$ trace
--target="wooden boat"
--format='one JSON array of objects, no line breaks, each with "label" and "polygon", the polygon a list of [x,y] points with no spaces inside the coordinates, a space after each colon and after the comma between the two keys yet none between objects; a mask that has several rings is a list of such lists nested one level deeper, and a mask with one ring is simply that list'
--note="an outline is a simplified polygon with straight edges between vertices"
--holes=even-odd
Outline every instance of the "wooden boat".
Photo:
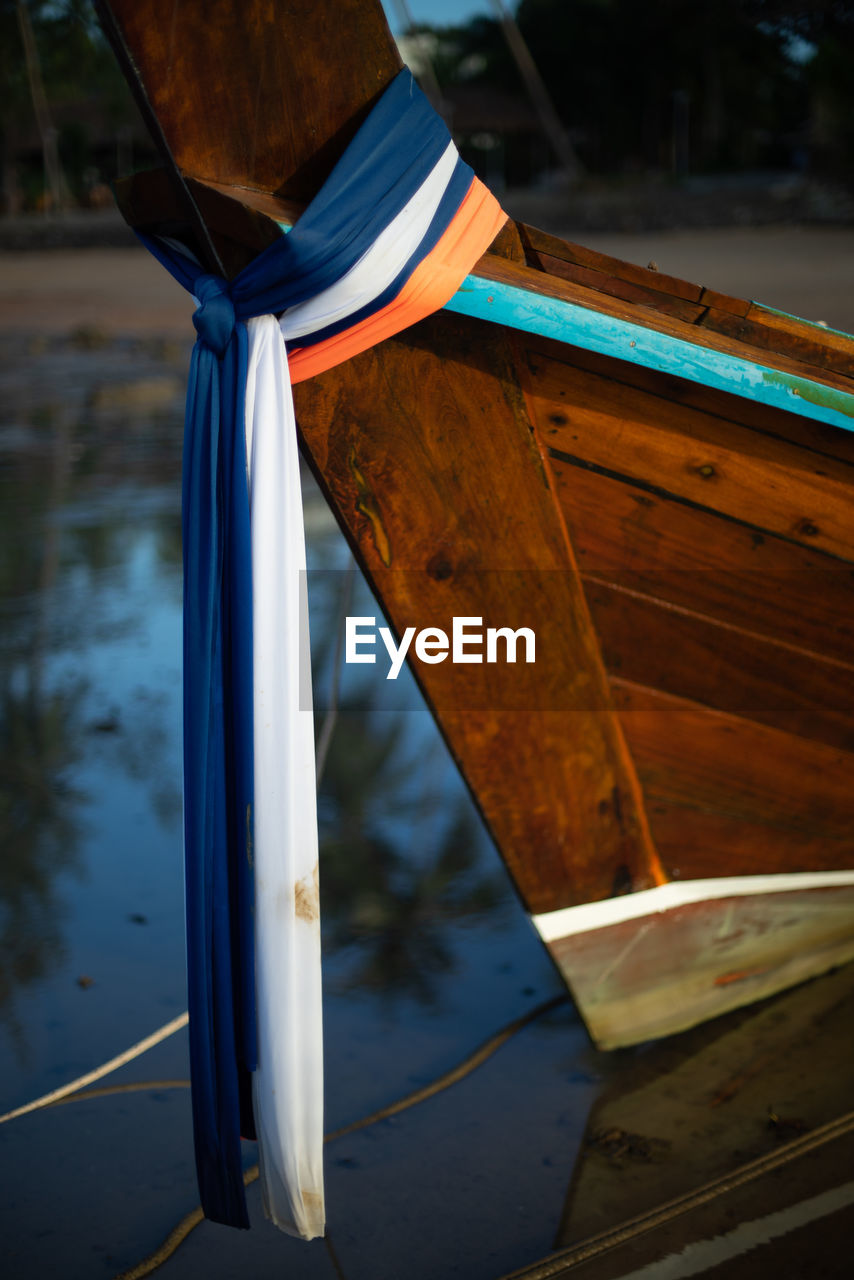
[{"label": "wooden boat", "polygon": [[[536,662],[431,665],[413,658],[415,675],[521,895],[598,1044],[609,1047],[667,1034],[830,969],[854,957],[854,716],[852,650],[854,579],[854,339],[746,301],[606,257],[509,220],[447,307],[409,330],[294,389],[302,448],[393,629],[451,627],[454,616],[536,633]],[[132,226],[181,237],[213,272],[232,276],[295,220],[401,63],[376,0],[287,5],[114,0],[98,11],[162,153],[166,168],[119,183],[118,201]]]}]

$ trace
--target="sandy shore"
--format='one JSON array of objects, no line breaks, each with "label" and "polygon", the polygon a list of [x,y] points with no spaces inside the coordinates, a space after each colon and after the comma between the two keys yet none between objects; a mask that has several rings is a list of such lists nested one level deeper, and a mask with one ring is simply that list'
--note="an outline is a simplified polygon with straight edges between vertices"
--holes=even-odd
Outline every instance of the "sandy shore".
[{"label": "sandy shore", "polygon": [[63,334],[85,327],[94,327],[109,335],[130,334],[192,337],[193,300],[144,249],[131,248],[63,250],[0,255],[0,332]]},{"label": "sandy shore", "polygon": [[[645,265],[652,259],[665,272],[848,331],[854,330],[854,228],[773,227],[631,234],[588,233],[583,240],[593,248]],[[65,333],[93,325],[108,334],[137,334],[192,337],[192,300],[143,249],[58,250],[23,254],[0,254],[0,332]]]}]

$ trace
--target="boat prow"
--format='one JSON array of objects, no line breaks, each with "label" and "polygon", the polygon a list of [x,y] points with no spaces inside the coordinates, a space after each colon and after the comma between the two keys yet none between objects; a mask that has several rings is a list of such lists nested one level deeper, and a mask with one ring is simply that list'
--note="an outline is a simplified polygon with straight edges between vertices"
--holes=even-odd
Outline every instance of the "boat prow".
[{"label": "boat prow", "polygon": [[[710,289],[624,263],[509,221],[447,308],[294,389],[302,448],[395,634],[437,627],[451,633],[454,618],[480,619],[484,628],[529,628],[538,637],[535,663],[411,661],[416,678],[528,910],[598,1043],[610,1047],[664,1035],[814,976],[854,957],[854,434],[854,339]],[[166,170],[119,185],[120,204],[136,228],[181,237],[210,269],[231,276],[293,224],[401,63],[377,3],[339,5],[332,23],[324,6],[300,0],[288,8],[288,28],[274,24],[265,7],[116,2],[97,6],[163,152]]]}]

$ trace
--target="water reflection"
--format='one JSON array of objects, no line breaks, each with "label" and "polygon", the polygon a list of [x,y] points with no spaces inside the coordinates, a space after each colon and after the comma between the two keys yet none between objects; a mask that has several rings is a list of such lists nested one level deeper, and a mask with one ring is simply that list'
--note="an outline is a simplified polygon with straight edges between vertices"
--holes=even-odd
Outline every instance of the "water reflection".
[{"label": "water reflection", "polygon": [[[4,850],[0,864],[0,1018],[6,1013],[16,988],[42,976],[62,958],[61,901],[53,886],[58,871],[79,872],[80,823],[77,814],[81,797],[63,776],[80,755],[81,704],[86,692],[84,683],[44,695],[38,680],[38,661],[17,668],[18,681],[9,680],[10,671],[5,670],[0,711],[0,774],[4,783],[0,799],[0,844]],[[10,1028],[19,1046],[23,1044],[21,1026],[13,1015]]]},{"label": "water reflection", "polygon": [[85,683],[79,679],[61,688],[45,690],[45,658],[50,645],[51,601],[59,564],[59,527],[49,517],[59,509],[67,492],[70,470],[70,424],[67,412],[39,405],[32,415],[32,425],[44,441],[40,467],[28,465],[20,453],[4,459],[0,511],[0,599],[9,622],[2,650],[2,681],[0,711],[0,845],[4,851],[0,867],[0,1017],[9,1011],[12,1034],[20,1049],[23,1045],[22,1027],[9,1008],[15,988],[39,978],[62,957],[61,904],[53,885],[59,870],[79,872],[77,807],[81,798],[64,776],[80,755],[81,705],[86,693]]},{"label": "water reflection", "polygon": [[3,622],[0,661],[0,1012],[20,1053],[27,1045],[13,996],[59,969],[66,959],[67,885],[90,872],[86,842],[91,836],[90,814],[116,774],[143,782],[162,827],[171,828],[180,814],[180,796],[169,742],[175,737],[168,695],[145,686],[142,670],[135,694],[129,690],[117,646],[126,637],[140,638],[150,622],[141,583],[152,565],[174,583],[180,558],[180,535],[175,490],[180,444],[180,396],[168,406],[162,398],[163,385],[179,387],[177,376],[161,374],[159,422],[122,394],[150,364],[144,351],[115,349],[84,355],[73,342],[32,343],[8,341],[0,371],[0,616]]},{"label": "water reflection", "polygon": [[506,922],[509,885],[412,677],[405,667],[396,682],[387,682],[382,664],[348,665],[342,662],[345,615],[375,615],[378,609],[363,578],[355,571],[349,554],[309,476],[303,484],[308,526],[309,592],[315,717],[318,730],[320,784],[318,802],[324,954],[337,957],[333,977],[325,979],[328,990],[377,996],[385,1007],[403,998],[436,1010],[448,1001],[465,944],[459,929],[470,925],[493,927]]},{"label": "water reflection", "polygon": [[[106,1061],[186,1009],[180,799],[181,686],[180,459],[184,367],[171,353],[143,344],[76,345],[56,340],[27,353],[23,342],[0,355],[0,773],[3,795],[0,805],[0,1112],[18,1106]],[[336,662],[343,616],[377,612],[363,579],[347,572],[348,553],[317,492],[306,484],[316,724],[336,705],[319,798],[328,1126],[346,1125],[449,1069],[506,1023],[555,991],[556,981],[410,675],[386,682],[385,667],[342,667]],[[20,1118],[0,1132],[18,1185],[0,1229],[20,1243],[21,1271],[90,1274],[92,1241],[102,1240],[129,1267],[154,1243],[152,1222],[166,1223],[196,1202],[188,1097],[174,1100],[168,1124],[141,1093]],[[330,1203],[362,1220],[364,1198],[398,1235],[397,1253],[407,1257],[424,1224],[411,1225],[367,1167],[397,1187],[425,1186],[424,1154],[465,1128],[455,1113],[444,1114],[434,1133],[389,1153],[394,1125],[338,1152],[330,1170]],[[472,1233],[481,1197],[455,1197],[466,1224],[467,1270],[511,1215],[501,1198],[510,1188],[489,1195],[490,1216]],[[186,1037],[177,1035],[126,1070],[137,1078],[186,1077]],[[559,1087],[563,1075],[534,1051],[533,1039],[503,1050],[507,1061],[539,1072],[524,1098],[541,1099],[545,1081]],[[526,1180],[533,1202],[548,1183],[557,1216],[563,1190],[562,1172],[532,1155]],[[486,1117],[508,1113],[503,1070],[477,1084],[477,1107]],[[259,1232],[259,1248],[287,1269],[288,1241]],[[468,1188],[478,1186],[475,1146],[453,1160]],[[538,1225],[534,1247],[512,1238],[520,1262],[548,1244]],[[435,1238],[434,1253],[459,1248],[454,1224]],[[378,1274],[368,1238],[366,1261],[350,1274]],[[426,1184],[440,1186],[448,1161],[440,1161]],[[440,1274],[432,1255],[415,1274]],[[54,1205],[50,1234],[44,1231],[44,1203]],[[531,1148],[529,1125],[518,1125],[519,1142]],[[123,1205],[104,1203],[120,1187]]]},{"label": "water reflection", "polygon": [[[399,712],[384,723],[372,716],[368,698],[353,696],[339,714],[320,797],[322,889],[325,947],[352,949],[352,962],[342,982],[346,989],[380,992],[385,998],[405,994],[424,1004],[436,1006],[440,998],[439,977],[455,971],[457,958],[451,927],[454,922],[479,922],[506,902],[506,881],[496,873],[482,869],[479,829],[464,795],[447,802],[441,756],[436,750],[424,757],[407,742],[406,713]],[[388,807],[377,805],[377,798],[403,795],[413,774],[422,779],[422,795],[408,814],[408,839],[388,829]]]},{"label": "water reflection", "polygon": [[[144,789],[149,843],[157,826],[177,845],[180,838],[179,709],[180,677],[175,632],[180,612],[180,456],[184,352],[144,343],[52,340],[7,356],[0,369],[3,463],[0,479],[0,604],[4,625],[0,652],[3,863],[0,872],[0,1018],[15,993],[65,965],[66,888],[74,877],[92,877],[99,829],[106,831],[128,783]],[[316,489],[306,481],[313,652],[318,725],[326,721],[324,702],[335,702],[319,800],[325,953],[336,958],[329,984],[333,989],[438,1007],[452,988],[464,945],[459,928],[506,923],[509,885],[408,672],[390,687],[379,668],[341,668],[342,611],[376,612],[365,582],[346,568],[349,556]]]}]

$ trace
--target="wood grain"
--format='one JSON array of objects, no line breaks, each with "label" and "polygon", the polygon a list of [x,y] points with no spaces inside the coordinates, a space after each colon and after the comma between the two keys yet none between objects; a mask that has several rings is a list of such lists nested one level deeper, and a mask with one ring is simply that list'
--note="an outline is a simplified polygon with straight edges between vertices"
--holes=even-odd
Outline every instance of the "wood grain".
[{"label": "wood grain", "polygon": [[143,6],[127,0],[99,4],[99,14],[165,159],[187,175],[308,199],[315,193],[372,105],[402,65],[379,4],[366,4],[359,0],[338,0],[332,22],[328,9],[309,0],[291,0],[285,13],[273,0],[260,0],[244,7],[229,0],[209,0],[204,9],[170,0],[151,0]]},{"label": "wood grain", "polygon": [[553,276],[580,284],[595,291],[693,323],[705,315],[704,309],[698,304],[659,290],[624,279],[620,276],[568,261],[543,253],[529,253],[527,260],[529,265],[534,266]]},{"label": "wood grain", "polygon": [[[303,446],[393,627],[446,625],[453,615],[482,616],[488,625],[531,625],[544,640],[537,669],[415,664],[417,677],[530,911],[541,912],[655,884],[663,878],[640,787],[646,788],[669,867],[767,869],[836,866],[851,857],[846,786],[852,745],[850,561],[854,556],[851,510],[854,440],[846,433],[664,375],[445,313],[295,390]],[[296,0],[286,16],[269,0],[246,12],[214,0],[199,23],[197,7],[156,0],[143,9],[123,0],[100,9],[172,174],[148,189],[141,178],[125,189],[131,217],[189,229],[203,259],[232,274],[280,233],[277,222],[309,200],[401,63],[378,5],[341,0],[332,24],[324,7]],[[851,390],[850,345],[843,339],[721,294],[508,223],[476,269],[479,274],[838,388]]]},{"label": "wood grain", "polygon": [[781,313],[761,305],[637,266],[523,225],[519,227],[528,265],[558,277],[688,322],[734,337],[748,346],[788,356],[820,368],[833,370],[847,377],[854,377],[854,354],[851,337]]},{"label": "wood grain", "polygon": [[808,379],[818,386],[840,390],[847,394],[852,393],[852,379],[847,375],[775,352],[758,350],[742,342],[697,324],[687,324],[679,319],[645,307],[639,307],[561,278],[516,263],[492,259],[478,263],[473,273],[483,280],[505,285],[532,294],[574,304],[688,343],[692,346],[759,364],[766,368]]},{"label": "wood grain", "polygon": [[668,874],[674,878],[691,879],[732,875],[850,869],[854,864],[854,755],[740,717],[724,714],[620,680],[612,681],[613,694],[646,797],[651,828]]},{"label": "wood grain", "polygon": [[695,303],[699,302],[703,291],[699,285],[618,259],[572,242],[563,240],[526,224],[519,224],[520,234],[526,250],[527,261],[531,266],[540,267],[544,257],[590,269],[596,272],[647,290]]},{"label": "wood grain", "polygon": [[706,307],[711,307],[737,315],[745,316],[751,305],[750,301],[725,294],[710,288],[704,288],[701,293],[700,302]]},{"label": "wood grain", "polygon": [[854,958],[854,886],[766,894],[692,903],[664,912],[577,934],[549,943],[549,948],[570,984],[592,1036],[601,1048],[614,1048],[681,1031],[713,1016],[766,997]]},{"label": "wood grain", "polygon": [[706,387],[682,378],[579,348],[570,349],[566,344],[533,335],[524,335],[524,353],[533,379],[538,381],[543,360],[557,360],[598,375],[628,388],[647,392],[662,401],[697,409],[771,437],[786,440],[821,456],[835,459],[854,467],[854,433],[720,390]]},{"label": "wood grain", "polygon": [[854,570],[833,557],[803,547],[735,520],[724,520],[711,511],[694,507],[560,458],[551,459],[556,492],[569,528],[580,568],[585,575],[608,581],[738,628],[778,640],[805,653],[830,657],[846,664],[854,663]]},{"label": "wood grain", "polygon": [[760,351],[782,354],[815,366],[833,370],[849,378],[854,376],[854,356],[852,340],[818,326],[780,315],[751,303],[744,316],[716,308],[710,308],[698,318],[697,323],[704,327],[736,338]]},{"label": "wood grain", "polygon": [[[500,626],[504,615],[524,617],[536,632],[559,618],[566,642],[558,663],[536,666],[538,697],[554,683],[556,698],[576,694],[578,711],[508,710],[488,685],[497,673],[484,667],[421,666],[418,679],[530,911],[611,895],[616,889],[653,883],[660,876],[631,762],[608,702],[609,692],[583,595],[516,382],[512,347],[498,332],[476,322],[437,315],[343,367],[295,388],[298,419],[311,462],[395,629],[457,615],[481,616]],[[505,668],[507,681],[523,679],[518,669]]]},{"label": "wood grain", "polygon": [[642,482],[706,508],[844,558],[854,560],[853,476],[848,467],[831,459],[816,459],[809,451],[725,421],[703,410],[680,406],[563,361],[539,357],[528,403],[539,438],[552,450]]},{"label": "wood grain", "polygon": [[664,604],[638,593],[587,579],[585,589],[606,665],[612,675],[684,698],[844,750],[854,748],[854,668],[819,659],[805,660],[803,655],[767,639],[735,628],[726,628],[703,617]]}]

